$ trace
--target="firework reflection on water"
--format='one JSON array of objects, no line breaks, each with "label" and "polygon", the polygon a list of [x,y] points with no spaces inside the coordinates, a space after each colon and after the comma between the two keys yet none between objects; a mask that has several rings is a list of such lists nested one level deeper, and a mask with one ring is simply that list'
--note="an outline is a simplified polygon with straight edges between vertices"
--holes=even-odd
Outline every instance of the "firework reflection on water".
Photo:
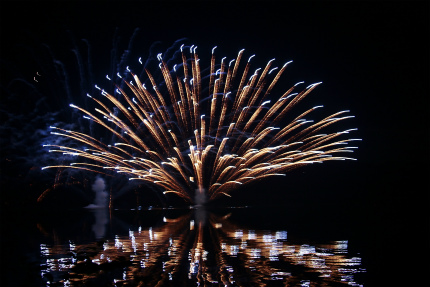
[{"label": "firework reflection on water", "polygon": [[50,278],[49,284],[64,284],[64,286],[82,286],[86,284],[104,284],[108,286],[186,286],[300,286],[360,286],[355,275],[366,271],[362,268],[360,256],[348,254],[348,241],[344,240],[319,243],[294,242],[290,240],[287,230],[258,230],[236,225],[229,221],[229,214],[222,216],[209,213],[202,215],[205,211],[200,208],[198,216],[194,211],[175,218],[163,217],[161,225],[148,227],[136,226],[121,234],[117,234],[105,239],[84,244],[76,244],[69,240],[66,244],[40,244],[41,266],[41,275],[45,281]]}]

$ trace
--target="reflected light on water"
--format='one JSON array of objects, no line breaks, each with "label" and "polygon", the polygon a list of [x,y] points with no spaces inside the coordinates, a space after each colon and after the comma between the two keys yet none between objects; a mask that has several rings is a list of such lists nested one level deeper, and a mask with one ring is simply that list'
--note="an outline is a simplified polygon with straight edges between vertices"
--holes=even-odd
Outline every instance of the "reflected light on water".
[{"label": "reflected light on water", "polygon": [[41,268],[41,276],[48,286],[82,286],[89,285],[120,286],[287,286],[361,286],[356,280],[356,274],[365,272],[361,265],[361,257],[348,255],[348,241],[336,241],[317,244],[292,242],[288,240],[287,230],[266,230],[248,229],[242,226],[237,226],[228,220],[229,215],[223,216],[208,214],[202,209],[198,213],[194,212],[174,218],[163,218],[161,226],[145,227],[140,226],[129,230],[127,234],[117,234],[111,239],[104,239],[82,244],[70,241],[65,244],[40,244]]}]

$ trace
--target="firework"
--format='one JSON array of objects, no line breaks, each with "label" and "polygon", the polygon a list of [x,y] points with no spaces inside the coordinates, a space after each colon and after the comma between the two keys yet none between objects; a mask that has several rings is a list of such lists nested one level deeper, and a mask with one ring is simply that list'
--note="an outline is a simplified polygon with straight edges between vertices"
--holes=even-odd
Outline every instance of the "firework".
[{"label": "firework", "polygon": [[235,187],[273,176],[284,176],[286,172],[305,165],[334,160],[355,160],[341,155],[356,149],[348,144],[358,139],[343,138],[353,129],[338,132],[320,133],[333,124],[352,117],[347,110],[338,112],[317,121],[305,120],[306,116],[322,106],[312,107],[291,120],[284,122],[292,109],[321,83],[316,83],[300,89],[303,82],[295,84],[274,101],[271,92],[290,62],[279,68],[273,67],[274,59],[270,60],[264,68],[258,68],[251,74],[251,61],[254,55],[243,61],[244,50],[240,51],[235,59],[227,61],[225,57],[216,65],[215,47],[212,52],[208,77],[202,72],[196,46],[186,47],[182,45],[179,52],[181,62],[170,68],[161,53],[157,56],[162,80],[157,82],[151,71],[145,69],[147,79],[146,86],[136,74],[129,72],[133,79],[124,83],[129,91],[116,85],[116,93],[111,94],[96,86],[103,96],[99,99],[88,95],[96,104],[95,111],[90,111],[73,104],[69,106],[82,112],[85,118],[101,126],[113,135],[115,142],[107,144],[88,134],[54,127],[51,133],[75,141],[79,147],[49,144],[50,151],[75,156],[83,160],[65,165],[54,165],[43,168],[68,168],[107,173],[111,171],[126,175],[132,180],[147,182],[159,187],[165,194],[173,193],[190,202],[202,203],[222,195],[228,196]]}]

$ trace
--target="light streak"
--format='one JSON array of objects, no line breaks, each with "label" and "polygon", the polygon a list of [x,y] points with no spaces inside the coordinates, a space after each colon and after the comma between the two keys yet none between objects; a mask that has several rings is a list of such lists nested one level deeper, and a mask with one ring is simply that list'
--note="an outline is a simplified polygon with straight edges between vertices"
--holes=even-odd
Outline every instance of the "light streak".
[{"label": "light streak", "polygon": [[240,50],[236,58],[229,61],[224,57],[216,64],[215,46],[212,50],[209,76],[202,75],[198,56],[194,45],[185,50],[183,44],[180,49],[182,64],[169,68],[161,53],[157,55],[163,82],[158,84],[148,69],[146,83],[154,88],[150,91],[134,73],[133,82],[123,79],[130,93],[116,86],[117,97],[94,85],[104,96],[101,100],[86,94],[96,105],[95,114],[73,104],[69,106],[78,110],[88,119],[107,130],[115,140],[115,144],[103,143],[91,135],[57,128],[51,134],[61,137],[65,137],[86,146],[79,149],[56,145],[43,145],[52,148],[48,152],[57,152],[82,159],[82,162],[74,162],[69,165],[51,165],[42,168],[70,168],[103,173],[110,171],[127,175],[130,180],[147,182],[159,187],[164,194],[175,194],[192,203],[196,189],[206,191],[209,201],[221,195],[230,196],[231,190],[237,186],[247,184],[272,176],[284,176],[287,171],[310,164],[333,160],[355,160],[354,158],[340,156],[339,153],[351,153],[357,148],[347,145],[352,141],[361,141],[361,139],[339,139],[357,129],[320,134],[320,130],[339,122],[355,117],[350,115],[342,116],[350,110],[340,111],[321,120],[307,120],[303,118],[323,106],[319,105],[307,110],[286,123],[285,116],[293,113],[293,108],[322,82],[312,84],[297,92],[293,91],[303,82],[299,82],[279,96],[270,93],[291,60],[280,68],[270,68],[275,59],[271,59],[264,68],[259,68],[249,77],[250,61],[256,55],[251,55],[244,64],[242,74],[238,71],[244,50]]}]

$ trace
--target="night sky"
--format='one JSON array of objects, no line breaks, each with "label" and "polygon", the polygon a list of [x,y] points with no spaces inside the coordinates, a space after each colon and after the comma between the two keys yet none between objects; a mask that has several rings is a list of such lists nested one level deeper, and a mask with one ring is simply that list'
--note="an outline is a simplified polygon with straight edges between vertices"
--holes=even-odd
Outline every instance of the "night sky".
[{"label": "night sky", "polygon": [[[421,277],[422,265],[417,261],[429,250],[429,161],[430,133],[428,116],[430,111],[429,74],[430,7],[427,1],[365,2],[329,2],[325,3],[297,2],[290,3],[242,2],[234,4],[218,1],[199,4],[192,2],[161,2],[155,5],[150,2],[75,2],[31,3],[16,1],[1,3],[1,96],[0,100],[1,126],[1,200],[0,207],[4,210],[37,207],[36,199],[54,180],[40,169],[49,159],[41,147],[48,134],[48,125],[59,122],[71,125],[76,117],[68,106],[72,100],[78,101],[92,86],[90,82],[80,81],[80,72],[73,49],[86,54],[83,38],[89,43],[91,59],[85,65],[90,66],[93,74],[86,75],[98,83],[107,85],[104,76],[115,67],[123,50],[131,48],[130,61],[137,63],[138,56],[147,57],[152,44],[159,41],[154,50],[162,52],[179,39],[187,38],[186,43],[197,44],[200,58],[209,57],[211,47],[218,45],[217,53],[232,59],[242,47],[249,55],[256,54],[256,63],[261,66],[274,57],[279,65],[294,60],[277,85],[287,89],[298,81],[309,83],[323,82],[298,109],[324,104],[324,116],[348,108],[355,118],[340,125],[346,128],[359,128],[354,137],[363,139],[354,155],[357,161],[327,163],[296,171],[289,176],[246,187],[247,196],[239,189],[229,204],[252,204],[309,203],[311,207],[323,203],[335,203],[350,211],[355,221],[364,221],[360,224],[367,253],[377,252],[385,260],[395,262],[389,267],[374,266],[381,276],[375,276],[375,282],[411,282]],[[59,62],[65,67],[70,86],[65,87],[61,75]],[[402,278],[383,279],[391,273],[403,273]],[[51,200],[61,200],[61,195],[51,194]],[[148,197],[157,200],[153,193],[148,192]],[[261,190],[270,187],[261,197]]]}]

